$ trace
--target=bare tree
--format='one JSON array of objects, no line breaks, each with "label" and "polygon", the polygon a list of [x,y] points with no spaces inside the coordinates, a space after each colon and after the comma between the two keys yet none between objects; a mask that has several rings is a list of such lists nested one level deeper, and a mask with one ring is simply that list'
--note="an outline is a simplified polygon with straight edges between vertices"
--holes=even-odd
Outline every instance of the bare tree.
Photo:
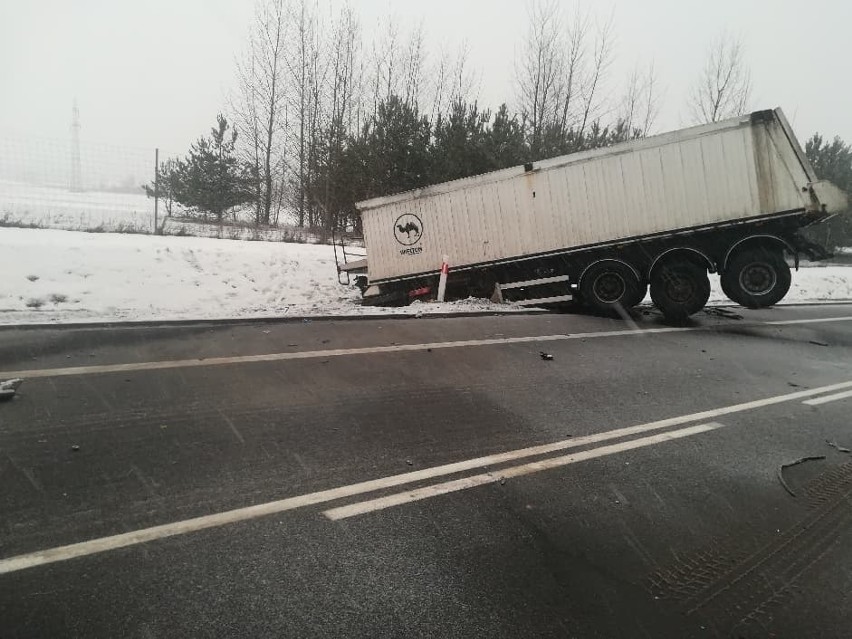
[{"label": "bare tree", "polygon": [[443,112],[447,101],[446,97],[447,87],[451,73],[449,59],[446,48],[442,46],[439,59],[434,68],[430,74],[433,79],[431,93],[431,105],[429,106],[430,120],[435,123],[439,114]]},{"label": "bare tree", "polygon": [[255,224],[269,224],[276,195],[280,195],[284,169],[284,146],[282,138],[286,123],[285,100],[285,70],[284,61],[286,53],[287,23],[285,0],[268,0],[258,6],[244,59],[237,62],[239,90],[233,102],[238,127],[241,137],[242,159],[252,167],[256,201]]},{"label": "bare tree", "polygon": [[564,60],[563,44],[561,36],[562,21],[558,3],[554,0],[547,2],[535,2],[529,6],[529,28],[520,57],[516,62],[516,76],[518,100],[522,117],[527,128],[531,147],[534,154],[538,150],[545,127],[556,119],[563,80]]},{"label": "bare tree", "polygon": [[291,197],[299,226],[313,225],[316,221],[309,194],[311,190],[321,120],[322,94],[327,66],[325,62],[320,41],[321,29],[316,4],[308,0],[298,0],[291,8],[289,19],[292,33],[290,49],[287,56],[287,67],[289,79],[288,104],[292,123],[289,144],[295,157]]},{"label": "bare tree", "polygon": [[713,122],[745,113],[749,107],[752,89],[750,73],[745,57],[744,46],[741,39],[733,37],[728,33],[724,33],[711,44],[705,65],[690,94],[689,106],[693,120],[697,123]]},{"label": "bare tree", "polygon": [[341,11],[334,28],[332,44],[328,51],[330,62],[330,92],[326,109],[327,121],[323,123],[324,133],[326,137],[323,160],[326,166],[324,183],[322,187],[321,201],[322,225],[325,230],[334,230],[338,225],[338,203],[333,200],[332,191],[333,171],[340,161],[347,135],[355,132],[358,96],[356,79],[357,59],[360,47],[360,27],[355,13],[349,6],[345,6]]},{"label": "bare tree", "polygon": [[659,97],[658,81],[654,65],[652,62],[644,72],[637,64],[629,77],[623,98],[622,97],[618,119],[631,134],[635,133],[641,136],[648,135],[654,123],[659,112]]},{"label": "bare tree", "polygon": [[437,63],[428,75],[432,78],[430,96],[423,106],[422,111],[428,113],[431,121],[436,122],[439,115],[448,113],[455,103],[475,100],[476,89],[479,79],[476,73],[471,69],[469,61],[470,49],[468,42],[462,41],[451,56],[446,47],[442,46],[440,57]]},{"label": "bare tree", "polygon": [[528,32],[520,56],[516,62],[516,83],[519,108],[527,133],[528,142],[534,156],[543,151],[543,138],[545,134],[564,139],[572,130],[581,137],[588,126],[605,114],[607,102],[603,89],[612,60],[614,39],[613,32],[614,20],[612,16],[594,29],[591,15],[578,7],[568,20],[563,16],[560,4],[552,0],[540,0],[530,5]]},{"label": "bare tree", "polygon": [[611,14],[608,20],[600,24],[597,29],[590,67],[587,71],[582,88],[583,110],[582,120],[579,127],[580,135],[584,132],[587,126],[602,115],[601,108],[605,102],[600,95],[605,76],[611,64],[613,56],[613,44],[614,16]]},{"label": "bare tree", "polygon": [[588,12],[583,12],[578,3],[572,20],[566,29],[567,37],[567,46],[562,71],[562,83],[559,96],[560,112],[559,130],[564,134],[578,115],[575,111],[578,96],[583,80],[583,68],[586,57],[585,44],[590,25],[590,18]]},{"label": "bare tree", "polygon": [[470,47],[468,41],[463,41],[458,47],[454,63],[452,69],[451,82],[449,94],[450,98],[449,105],[459,102],[465,102],[476,98],[478,79],[476,73],[470,68]]},{"label": "bare tree", "polygon": [[406,104],[420,108],[422,73],[425,57],[424,48],[424,30],[421,22],[410,34],[403,62],[404,66],[402,96]]},{"label": "bare tree", "polygon": [[379,23],[378,32],[382,34],[380,39],[374,40],[371,53],[371,64],[370,91],[372,100],[370,116],[375,116],[381,103],[392,95],[400,95],[400,66],[396,63],[399,52],[399,28],[393,16],[388,16],[386,24]]}]

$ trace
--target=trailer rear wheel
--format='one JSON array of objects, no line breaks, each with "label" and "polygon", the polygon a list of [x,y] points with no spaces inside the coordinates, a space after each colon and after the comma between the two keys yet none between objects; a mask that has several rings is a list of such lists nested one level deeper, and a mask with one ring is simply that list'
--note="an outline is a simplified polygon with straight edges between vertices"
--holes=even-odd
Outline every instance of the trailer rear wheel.
[{"label": "trailer rear wheel", "polygon": [[624,309],[631,308],[640,302],[644,297],[644,287],[639,281],[634,271],[624,263],[615,261],[606,261],[592,266],[584,273],[580,282],[579,288],[582,301],[598,312],[611,312],[620,308]]},{"label": "trailer rear wheel", "polygon": [[730,261],[720,279],[723,291],[731,300],[748,308],[761,308],[771,306],[779,302],[787,293],[791,285],[791,277],[790,268],[781,253],[764,248],[757,248],[737,253]]},{"label": "trailer rear wheel", "polygon": [[682,321],[703,308],[709,299],[710,293],[710,284],[706,269],[688,261],[672,261],[659,265],[651,275],[650,292],[653,303],[657,306],[667,319],[675,321]]}]

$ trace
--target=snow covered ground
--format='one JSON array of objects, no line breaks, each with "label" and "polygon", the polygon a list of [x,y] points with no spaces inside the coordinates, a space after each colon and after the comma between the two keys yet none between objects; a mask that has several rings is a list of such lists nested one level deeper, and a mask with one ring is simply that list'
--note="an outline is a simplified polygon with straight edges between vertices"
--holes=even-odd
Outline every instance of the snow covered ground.
[{"label": "snow covered ground", "polygon": [[[132,233],[154,233],[154,201],[146,196],[140,187],[138,194],[101,191],[74,192],[60,187],[38,186],[0,179],[0,226],[13,227],[32,227],[67,230]],[[164,225],[164,233],[168,235],[185,235],[216,238],[273,241],[288,241],[295,238],[301,241],[315,242],[317,238],[304,230],[290,225],[267,229],[257,229],[244,225],[227,224],[223,225],[199,223],[164,217],[166,208],[161,201],[158,222]],[[181,214],[180,207],[175,205],[175,217]],[[245,220],[248,214],[244,213],[238,219]]]},{"label": "snow covered ground", "polygon": [[[387,313],[386,309],[359,306],[360,292],[337,283],[332,246],[275,242],[228,241],[207,238],[85,233],[36,229],[0,228],[0,324],[127,320],[193,319],[363,314]],[[473,300],[448,304],[420,304],[397,310],[409,314],[498,308],[489,303]]]},{"label": "snow covered ground", "polygon": [[[409,314],[480,310],[490,311],[513,310],[511,306],[500,306],[476,299],[447,304],[417,304],[401,309],[361,307],[358,290],[337,284],[333,252],[331,246],[274,242],[225,241],[206,238],[84,233],[52,230],[0,228],[0,324],[133,320],[153,320],[371,314],[391,312]],[[796,273],[787,302],[852,299],[852,267],[805,268]],[[714,276],[713,302],[726,302]]]}]

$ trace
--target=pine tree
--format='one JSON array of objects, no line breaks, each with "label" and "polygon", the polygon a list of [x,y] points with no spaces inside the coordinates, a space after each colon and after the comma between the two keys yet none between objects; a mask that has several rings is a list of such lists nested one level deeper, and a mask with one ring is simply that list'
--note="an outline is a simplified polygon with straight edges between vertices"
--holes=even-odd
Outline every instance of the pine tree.
[{"label": "pine tree", "polygon": [[218,223],[222,223],[225,212],[234,207],[253,201],[254,196],[253,187],[254,181],[248,170],[239,162],[234,153],[237,136],[237,130],[231,129],[225,117],[220,114],[217,118],[217,126],[211,129],[210,138],[201,138],[191,146],[188,156],[177,164],[174,196],[176,201],[192,211],[200,212],[205,219],[210,213]]},{"label": "pine tree", "polygon": [[169,159],[160,163],[155,189],[155,181],[142,186],[148,198],[158,197],[163,203],[167,216],[173,216],[173,206],[175,199],[175,194],[178,187],[179,179],[178,170],[178,161],[173,159]]},{"label": "pine tree", "polygon": [[[821,135],[815,134],[806,142],[805,152],[818,178],[827,180],[848,193],[852,193],[852,146],[844,142],[839,136],[835,136],[831,143],[827,143]],[[832,218],[824,224],[817,225],[809,229],[812,238],[831,249],[842,246],[852,246],[852,215],[848,212]]]},{"label": "pine tree", "polygon": [[485,141],[486,152],[489,158],[489,162],[493,169],[499,169],[520,165],[529,160],[529,151],[525,143],[525,132],[516,115],[511,115],[507,106],[504,102],[499,108],[487,133]]},{"label": "pine tree", "polygon": [[427,185],[430,181],[430,152],[431,128],[427,118],[419,115],[416,107],[404,103],[398,96],[392,96],[379,105],[375,117],[365,125],[361,138],[355,145],[355,157],[363,174],[360,179],[363,195],[369,197],[402,192]]},{"label": "pine tree", "polygon": [[489,155],[487,124],[490,119],[490,112],[480,112],[476,103],[468,104],[461,100],[457,100],[452,104],[450,112],[446,117],[440,113],[434,127],[434,139],[431,149],[431,173],[433,182],[442,182],[479,174],[492,170],[495,166]]}]

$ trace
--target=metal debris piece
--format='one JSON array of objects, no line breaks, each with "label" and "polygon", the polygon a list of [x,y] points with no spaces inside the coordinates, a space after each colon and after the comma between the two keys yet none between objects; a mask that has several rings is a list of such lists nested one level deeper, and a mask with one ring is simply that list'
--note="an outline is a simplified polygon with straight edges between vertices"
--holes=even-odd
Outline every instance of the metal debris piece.
[{"label": "metal debris piece", "polygon": [[829,344],[823,341],[817,340],[810,340],[809,343],[815,345],[820,346],[827,347],[830,345]]},{"label": "metal debris piece", "polygon": [[542,360],[548,361],[552,361],[554,359],[553,355],[542,351],[540,353],[540,358],[541,356]]},{"label": "metal debris piece", "polygon": [[75,452],[77,452],[80,450],[80,446],[75,444],[71,446],[71,450]]},{"label": "metal debris piece", "polygon": [[407,461],[406,459],[406,464],[410,466],[413,466],[413,461],[409,459]]},{"label": "metal debris piece", "polygon": [[10,380],[0,381],[0,390],[9,390],[16,391],[22,384],[24,380],[19,378],[15,378]]},{"label": "metal debris piece", "polygon": [[783,476],[783,471],[787,468],[793,467],[809,461],[825,460],[827,458],[823,455],[819,455],[817,456],[809,456],[801,458],[789,463],[780,465],[777,472],[777,476],[780,482],[787,492],[793,497],[797,496],[790,486],[788,485]]},{"label": "metal debris piece", "polygon": [[16,394],[17,390],[23,382],[23,379],[17,378],[0,382],[0,402],[11,401]]}]

